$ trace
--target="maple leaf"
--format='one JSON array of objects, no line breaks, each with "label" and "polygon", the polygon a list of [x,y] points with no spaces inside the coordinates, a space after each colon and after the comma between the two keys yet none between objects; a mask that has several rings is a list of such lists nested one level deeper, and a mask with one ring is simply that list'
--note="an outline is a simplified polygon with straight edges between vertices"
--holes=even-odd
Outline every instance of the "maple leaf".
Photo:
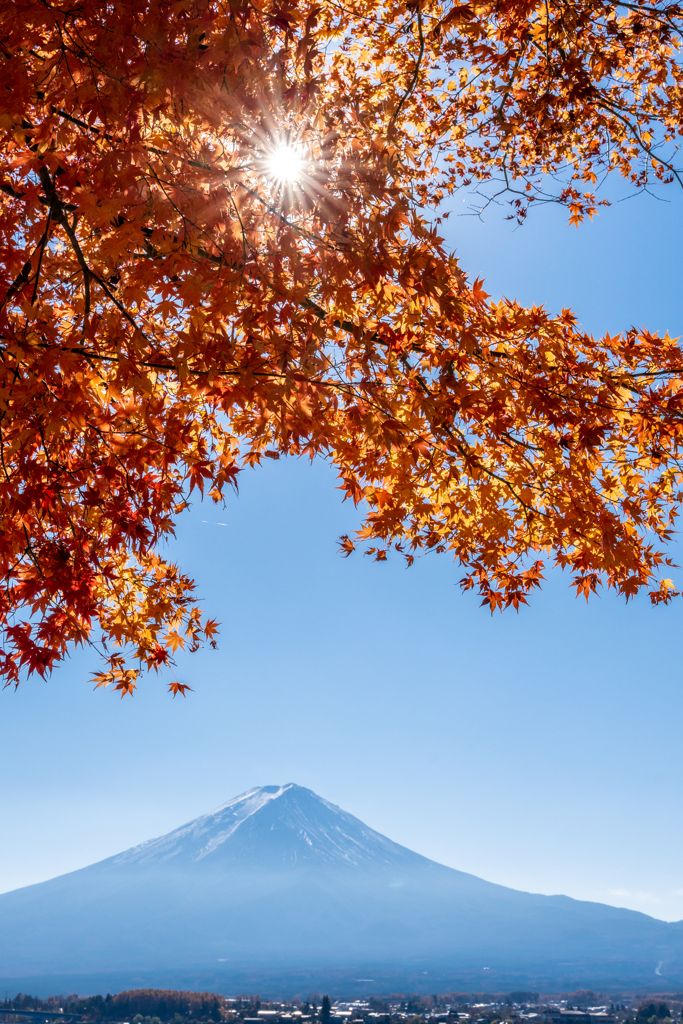
[{"label": "maple leaf", "polygon": [[192,689],[189,685],[176,682],[170,682],[168,689],[172,693],[174,698],[179,692],[184,698],[187,691],[192,691]]},{"label": "maple leaf", "polygon": [[355,550],[355,546],[352,540],[346,535],[342,535],[340,539],[340,544],[339,549],[342,554],[347,557]]},{"label": "maple leaf", "polygon": [[483,290],[483,280],[477,278],[473,284],[472,289],[472,295],[475,302],[484,302],[490,295]]}]

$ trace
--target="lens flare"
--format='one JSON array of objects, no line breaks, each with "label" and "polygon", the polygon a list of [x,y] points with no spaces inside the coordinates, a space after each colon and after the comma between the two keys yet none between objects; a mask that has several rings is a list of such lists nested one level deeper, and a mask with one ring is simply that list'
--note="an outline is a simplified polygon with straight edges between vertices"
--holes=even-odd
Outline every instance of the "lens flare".
[{"label": "lens flare", "polygon": [[293,184],[301,178],[304,168],[304,162],[300,153],[292,145],[282,144],[267,159],[266,164],[268,173],[276,182],[284,184]]}]

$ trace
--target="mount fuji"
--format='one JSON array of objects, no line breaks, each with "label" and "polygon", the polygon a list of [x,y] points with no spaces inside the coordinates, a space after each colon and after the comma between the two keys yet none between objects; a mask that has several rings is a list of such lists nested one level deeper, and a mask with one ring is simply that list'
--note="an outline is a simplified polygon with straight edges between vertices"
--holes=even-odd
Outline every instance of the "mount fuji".
[{"label": "mount fuji", "polygon": [[667,923],[633,911],[557,896],[536,895],[503,887],[437,863],[396,844],[310,790],[291,784],[256,788],[172,832],[96,864],[48,881],[0,895],[0,983],[56,991],[60,985],[83,990],[137,986],[210,986],[224,992],[246,990],[285,994],[316,989],[353,991],[494,990],[526,986],[562,991],[581,986],[659,988],[683,984],[683,922]]}]

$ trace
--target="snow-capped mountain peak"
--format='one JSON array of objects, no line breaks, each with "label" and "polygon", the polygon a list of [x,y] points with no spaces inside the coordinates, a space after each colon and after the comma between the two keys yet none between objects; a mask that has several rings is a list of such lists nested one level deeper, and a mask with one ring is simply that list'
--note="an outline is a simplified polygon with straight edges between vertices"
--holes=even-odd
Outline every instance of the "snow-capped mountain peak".
[{"label": "snow-capped mountain peak", "polygon": [[164,836],[148,841],[113,858],[114,864],[192,864],[215,868],[221,866],[247,869],[268,867],[274,869],[297,866],[340,866],[373,868],[404,867],[426,859],[392,842],[310,790],[291,783],[286,785],[257,787],[246,792]]}]

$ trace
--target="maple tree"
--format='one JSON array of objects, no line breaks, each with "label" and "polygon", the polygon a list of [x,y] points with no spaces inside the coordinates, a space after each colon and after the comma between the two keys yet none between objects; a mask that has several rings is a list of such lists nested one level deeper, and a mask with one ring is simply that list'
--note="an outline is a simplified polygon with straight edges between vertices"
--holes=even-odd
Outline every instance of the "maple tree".
[{"label": "maple tree", "polygon": [[567,309],[560,316],[491,297],[460,268],[439,234],[451,194],[463,187],[508,196],[520,221],[533,203],[560,202],[575,224],[597,211],[597,178],[614,169],[640,190],[654,181],[682,183],[675,163],[683,127],[682,10],[678,3],[604,0],[252,0],[5,0],[0,9],[0,246],[1,676],[15,684],[22,672],[46,674],[73,644],[97,643],[107,661],[96,682],[131,693],[141,670],[169,665],[178,646],[195,650],[217,632],[195,604],[193,582],[158,551],[195,489],[219,502],[244,466],[286,454],[328,457],[336,465],[345,493],[365,510],[357,538],[341,540],[345,554],[359,545],[380,561],[394,547],[410,561],[423,550],[451,551],[464,568],[463,588],[476,588],[490,608],[517,606],[541,580],[544,560],[568,569],[579,594],[607,583],[628,598],[644,587],[656,604],[678,593],[664,573],[666,549],[681,499],[682,353],[676,340],[642,330],[594,340]]}]

